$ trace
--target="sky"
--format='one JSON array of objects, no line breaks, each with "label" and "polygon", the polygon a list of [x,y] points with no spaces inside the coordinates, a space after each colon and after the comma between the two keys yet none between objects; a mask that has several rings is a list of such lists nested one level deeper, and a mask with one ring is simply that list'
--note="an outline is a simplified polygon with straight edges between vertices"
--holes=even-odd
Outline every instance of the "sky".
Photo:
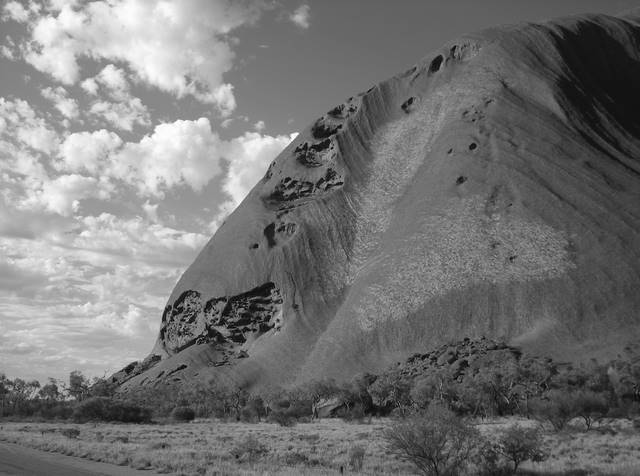
[{"label": "sky", "polygon": [[638,2],[623,0],[322,0],[311,1],[277,0],[0,0],[0,373],[29,379],[66,378],[71,370],[80,370],[87,376],[105,376],[148,354],[157,336],[162,311],[174,284],[230,212],[264,174],[269,163],[306,125],[343,100],[407,68],[449,40],[471,31],[499,24],[541,20],[557,16],[588,12],[617,13],[635,7]]}]

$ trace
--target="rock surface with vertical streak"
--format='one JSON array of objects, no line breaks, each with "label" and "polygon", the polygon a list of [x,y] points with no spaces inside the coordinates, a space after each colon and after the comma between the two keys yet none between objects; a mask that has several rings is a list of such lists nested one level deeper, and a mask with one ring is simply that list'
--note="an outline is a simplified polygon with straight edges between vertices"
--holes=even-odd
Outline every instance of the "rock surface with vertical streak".
[{"label": "rock surface with vertical streak", "polygon": [[589,15],[489,29],[451,42],[402,73],[354,96],[320,116],[274,160],[264,177],[220,228],[183,275],[168,300],[156,345],[149,357],[113,376],[125,388],[215,377],[245,385],[281,384],[323,377],[348,379],[358,372],[382,370],[394,362],[462,337],[503,339],[530,351],[570,360],[610,356],[640,334],[640,11],[615,16]]}]

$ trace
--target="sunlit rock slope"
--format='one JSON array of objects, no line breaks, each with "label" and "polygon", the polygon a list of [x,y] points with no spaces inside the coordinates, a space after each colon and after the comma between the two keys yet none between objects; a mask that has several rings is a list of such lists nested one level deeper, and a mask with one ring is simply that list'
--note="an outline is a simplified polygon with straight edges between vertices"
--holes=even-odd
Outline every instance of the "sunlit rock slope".
[{"label": "sunlit rock slope", "polygon": [[323,114],[275,159],[262,179],[222,226],[183,275],[167,302],[156,346],[147,361],[117,374],[124,387],[215,377],[245,384],[285,383],[326,376],[344,380],[361,371],[378,371],[416,352],[424,352],[450,340],[487,336],[558,358],[572,360],[611,355],[640,335],[640,13],[617,16],[579,16],[542,23],[493,28],[448,43],[404,72],[353,97]]}]

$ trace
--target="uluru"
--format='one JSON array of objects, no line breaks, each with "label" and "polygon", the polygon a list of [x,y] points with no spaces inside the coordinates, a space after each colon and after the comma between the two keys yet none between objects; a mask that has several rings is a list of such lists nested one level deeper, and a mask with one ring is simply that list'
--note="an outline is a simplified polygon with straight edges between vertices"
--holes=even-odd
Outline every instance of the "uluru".
[{"label": "uluru", "polygon": [[488,29],[452,40],[399,74],[322,112],[271,164],[267,172],[206,245],[169,295],[155,346],[147,358],[113,376],[124,388],[216,378],[245,386],[282,385],[320,378],[348,379],[361,372],[378,372],[417,352],[425,352],[452,340],[487,338],[502,340],[531,352],[566,361],[615,356],[625,344],[640,338],[640,11],[617,15],[585,15]]}]

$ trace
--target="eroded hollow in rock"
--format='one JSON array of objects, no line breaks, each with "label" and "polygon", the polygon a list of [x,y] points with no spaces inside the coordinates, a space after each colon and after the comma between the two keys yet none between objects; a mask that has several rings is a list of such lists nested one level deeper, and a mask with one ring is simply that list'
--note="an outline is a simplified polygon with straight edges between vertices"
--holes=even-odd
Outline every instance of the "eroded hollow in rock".
[{"label": "eroded hollow in rock", "polygon": [[297,230],[297,225],[292,222],[279,222],[277,223],[272,223],[266,226],[264,230],[264,234],[270,249],[285,242],[295,234]]},{"label": "eroded hollow in rock", "polygon": [[415,97],[411,97],[408,99],[403,103],[402,102],[401,109],[406,113],[410,113],[413,108],[412,106],[417,102],[417,98]]},{"label": "eroded hollow in rock", "polygon": [[319,178],[315,183],[307,180],[297,180],[287,177],[276,184],[274,190],[269,196],[265,198],[266,201],[275,204],[281,204],[280,207],[285,207],[284,202],[288,202],[304,198],[308,198],[328,191],[336,187],[341,187],[344,183],[344,179],[337,171],[330,167],[326,169],[325,175]]},{"label": "eroded hollow in rock", "polygon": [[325,139],[335,134],[338,130],[342,128],[342,124],[332,124],[327,122],[324,118],[319,118],[316,122],[312,127],[311,131],[313,138],[318,140]]},{"label": "eroded hollow in rock", "polygon": [[206,303],[199,291],[189,290],[184,292],[174,303],[166,308],[161,329],[161,335],[170,351],[178,352],[194,344],[211,343],[224,353],[235,355],[239,350],[239,346],[246,342],[249,336],[257,337],[272,329],[280,327],[283,299],[280,291],[273,282],[268,282],[242,294],[210,298]]},{"label": "eroded hollow in rock", "polygon": [[443,55],[438,55],[437,57],[433,59],[429,67],[429,73],[432,74],[438,72],[440,69],[444,60],[444,59]]}]

